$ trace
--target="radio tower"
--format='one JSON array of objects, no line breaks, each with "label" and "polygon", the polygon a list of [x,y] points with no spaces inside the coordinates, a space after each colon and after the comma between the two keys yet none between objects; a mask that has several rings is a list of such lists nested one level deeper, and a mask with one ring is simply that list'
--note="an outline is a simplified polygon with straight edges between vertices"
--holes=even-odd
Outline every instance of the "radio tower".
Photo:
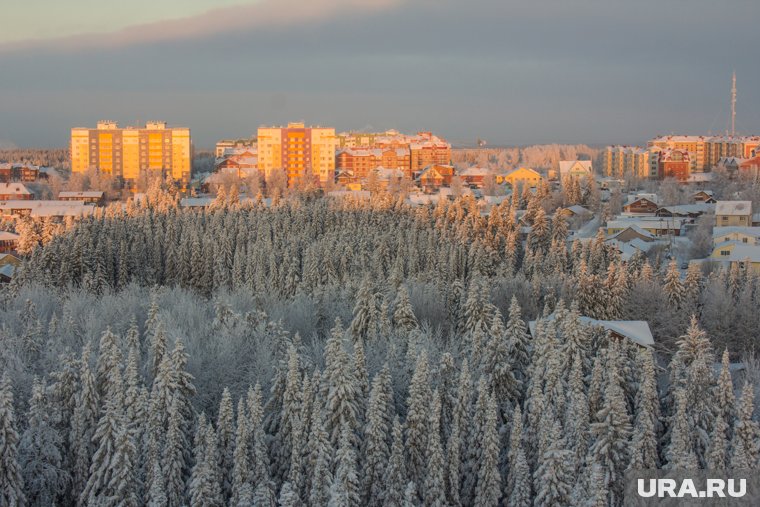
[{"label": "radio tower", "polygon": [[734,70],[732,77],[731,102],[731,135],[735,137],[735,131],[736,109],[736,96],[737,92],[736,85],[736,74]]}]

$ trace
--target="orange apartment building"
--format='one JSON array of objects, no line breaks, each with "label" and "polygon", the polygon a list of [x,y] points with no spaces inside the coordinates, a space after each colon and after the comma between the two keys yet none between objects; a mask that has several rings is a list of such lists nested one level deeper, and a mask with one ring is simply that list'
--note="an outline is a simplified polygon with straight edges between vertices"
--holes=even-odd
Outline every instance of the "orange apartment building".
[{"label": "orange apartment building", "polygon": [[677,149],[667,149],[659,152],[658,157],[658,175],[659,179],[670,178],[674,178],[680,181],[685,181],[689,178],[691,165],[690,156],[688,151]]},{"label": "orange apartment building", "polygon": [[347,148],[338,151],[336,157],[336,169],[339,171],[349,171],[355,179],[363,179],[367,177],[370,172],[378,168],[395,169],[401,170],[406,176],[410,177],[411,157],[409,149],[404,147],[390,148]]},{"label": "orange apartment building", "polygon": [[335,156],[336,136],[333,128],[313,127],[306,127],[303,122],[289,123],[287,127],[259,127],[258,132],[258,170],[268,179],[273,170],[283,169],[287,172],[288,185],[292,186],[301,181],[311,181],[323,183],[335,178]]},{"label": "orange apartment building", "polygon": [[72,173],[83,173],[90,169],[95,169],[104,174],[109,174],[119,178],[128,183],[138,180],[143,174],[153,174],[164,177],[168,174],[176,181],[186,185],[190,179],[192,159],[192,150],[190,128],[169,128],[165,122],[148,122],[143,128],[135,127],[120,128],[115,121],[99,121],[95,129],[87,128],[71,128],[70,152]]}]

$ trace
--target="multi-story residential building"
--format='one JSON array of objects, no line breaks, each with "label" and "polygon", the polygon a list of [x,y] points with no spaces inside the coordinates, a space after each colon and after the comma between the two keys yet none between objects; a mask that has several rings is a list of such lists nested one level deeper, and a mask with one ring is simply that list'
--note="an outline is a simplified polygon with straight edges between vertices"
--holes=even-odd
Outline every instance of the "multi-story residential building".
[{"label": "multi-story residential building", "polygon": [[421,132],[412,138],[412,142],[409,145],[411,160],[411,173],[413,174],[432,164],[441,165],[448,165],[451,161],[451,145],[447,142],[435,136],[429,132]]},{"label": "multi-story residential building", "polygon": [[[704,172],[709,171],[710,166],[705,165],[705,144],[708,139],[706,136],[686,135],[671,135],[667,136],[660,136],[648,141],[647,148],[657,148],[664,150],[670,149],[671,150],[675,149],[688,152],[690,156],[691,165],[691,171],[696,172]],[[650,161],[652,150],[650,149]]]},{"label": "multi-story residential building", "polygon": [[370,172],[380,167],[388,169],[401,170],[405,176],[410,176],[411,158],[410,151],[407,147],[385,148],[363,148],[346,148],[338,150],[336,157],[336,167],[338,171],[345,170],[350,171],[356,179],[365,179]]},{"label": "multi-story residential building", "polygon": [[[393,130],[380,133],[342,133],[337,136],[339,146],[342,152],[348,149],[358,150],[363,149],[403,149],[409,152],[409,161],[407,167],[403,169],[406,176],[411,178],[419,175],[422,170],[431,165],[448,165],[451,161],[451,145],[443,139],[429,132],[419,132],[415,135],[406,135]],[[400,163],[406,162],[405,155]],[[384,162],[382,167],[390,167]]]},{"label": "multi-story residential building", "polygon": [[739,159],[746,159],[752,157],[753,152],[760,146],[760,136],[716,136],[708,139],[705,143],[705,164],[706,170],[718,165],[720,159],[735,157]]},{"label": "multi-story residential building", "polygon": [[16,181],[25,182],[36,182],[40,177],[40,167],[31,164],[17,163],[0,163],[0,182],[7,183]]},{"label": "multi-story residential building", "polygon": [[226,139],[218,141],[215,146],[215,158],[221,158],[237,150],[256,150],[257,144],[255,136],[250,138],[230,139]]},{"label": "multi-story residential building", "polygon": [[630,146],[608,146],[605,150],[602,157],[603,171],[605,176],[617,178],[622,178],[630,176],[645,179],[650,177],[649,158],[649,151],[640,147]]},{"label": "multi-story residential building", "polygon": [[133,182],[145,174],[170,175],[176,181],[186,184],[190,181],[192,154],[190,128],[167,127],[166,122],[148,122],[144,128],[134,127],[120,128],[115,121],[100,121],[95,129],[87,128],[71,128],[71,165],[73,173],[81,173],[93,168],[103,173],[119,177],[128,183]]},{"label": "multi-story residential building", "polygon": [[658,162],[657,173],[658,179],[674,178],[680,181],[685,181],[689,178],[691,171],[691,161],[689,152],[682,149],[663,149],[657,153],[657,164]]},{"label": "multi-story residential building", "polygon": [[715,211],[715,227],[737,226],[741,226],[745,227],[752,226],[753,222],[752,209],[752,201],[717,201]]},{"label": "multi-story residential building", "polygon": [[313,127],[307,127],[302,123],[289,123],[287,127],[259,127],[258,132],[258,161],[259,171],[268,178],[272,170],[281,169],[286,171],[288,179],[288,185],[292,187],[296,182],[311,179],[323,183],[334,178],[335,174],[335,156],[336,136],[333,128]]},{"label": "multi-story residential building", "polygon": [[722,158],[730,157],[745,158],[751,157],[754,150],[757,150],[760,145],[760,136],[715,136],[672,135],[656,137],[647,143],[648,148],[673,149],[684,150],[689,153],[691,160],[691,172],[709,172],[718,162]]}]

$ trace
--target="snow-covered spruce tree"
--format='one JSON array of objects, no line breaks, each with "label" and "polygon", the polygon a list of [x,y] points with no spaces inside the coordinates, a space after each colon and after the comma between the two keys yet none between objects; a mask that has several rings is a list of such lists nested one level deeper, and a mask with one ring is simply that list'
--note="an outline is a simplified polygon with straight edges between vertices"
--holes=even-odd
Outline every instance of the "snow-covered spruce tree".
[{"label": "snow-covered spruce tree", "polygon": [[309,487],[308,504],[314,507],[327,504],[330,497],[330,489],[332,482],[332,473],[331,475],[333,450],[324,426],[323,412],[321,406],[313,411],[312,429],[309,439],[309,449],[310,453],[308,470],[310,474],[308,483]]},{"label": "snow-covered spruce tree", "polygon": [[516,297],[513,295],[510,303],[508,320],[506,326],[506,330],[510,353],[512,359],[514,375],[521,384],[521,388],[524,390],[528,373],[529,360],[531,347],[530,338],[521,314],[521,309]]},{"label": "snow-covered spruce tree", "polygon": [[485,506],[497,506],[501,493],[501,479],[498,466],[499,454],[498,415],[496,403],[492,394],[487,392],[485,403],[485,417],[479,434],[478,443],[480,450],[479,454],[477,484],[475,491],[475,504]]},{"label": "snow-covered spruce tree", "polygon": [[698,464],[697,457],[694,451],[690,435],[687,398],[686,391],[682,388],[678,388],[675,392],[675,412],[671,424],[672,426],[669,445],[665,451],[665,455],[667,460],[666,468],[673,470],[694,470],[698,469]]},{"label": "snow-covered spruce tree", "polygon": [[89,361],[89,347],[85,346],[79,363],[80,367],[79,377],[80,388],[76,395],[76,404],[69,436],[69,446],[72,456],[72,484],[71,495],[77,498],[84,488],[89,476],[89,471],[92,455],[96,451],[93,442],[93,437],[98,421],[99,410],[98,397],[95,381],[95,377],[90,368]]},{"label": "snow-covered spruce tree", "polygon": [[[132,434],[124,421],[116,436],[116,447],[112,461],[109,465],[112,471],[109,484],[106,489],[113,493],[106,501],[124,507],[136,507],[141,504],[138,492],[139,481],[137,477],[137,453]],[[103,505],[108,504],[103,501]]]},{"label": "snow-covered spruce tree", "polygon": [[486,284],[481,278],[476,276],[470,282],[467,292],[467,297],[463,307],[463,313],[464,325],[462,326],[463,334],[470,336],[480,331],[485,336],[490,328],[490,307],[488,289]]},{"label": "snow-covered spruce tree", "polygon": [[[183,416],[180,410],[180,404],[179,397],[173,397],[168,414],[168,428],[162,456],[162,469],[165,475],[166,492],[169,506],[181,506],[184,500],[185,482],[184,472],[187,466],[185,459],[186,452],[184,439],[182,435]],[[208,445],[208,437],[205,444]]]},{"label": "snow-covered spruce tree", "polygon": [[273,456],[275,463],[275,469],[272,475],[278,483],[284,482],[287,478],[289,472],[294,440],[301,424],[301,383],[300,360],[296,347],[291,344],[288,348],[288,363],[280,417],[279,429],[276,436],[276,441],[273,447]]},{"label": "snow-covered spruce tree", "polygon": [[714,422],[713,431],[710,437],[710,444],[707,452],[706,463],[707,470],[725,470],[728,464],[729,450],[729,441],[727,437],[729,427],[723,415],[717,414]]},{"label": "snow-covered spruce tree", "polygon": [[755,470],[758,466],[758,457],[760,453],[758,449],[758,442],[760,438],[760,430],[757,422],[752,419],[752,415],[754,411],[754,390],[751,382],[745,382],[742,391],[739,403],[737,417],[734,424],[731,445],[732,452],[731,457],[731,467],[735,469]]},{"label": "snow-covered spruce tree", "polygon": [[497,309],[492,318],[492,323],[484,349],[482,362],[483,372],[488,380],[490,389],[494,396],[500,411],[502,421],[519,399],[519,385],[514,375],[510,357],[508,337],[502,321],[501,315]]},{"label": "snow-covered spruce tree", "polygon": [[402,285],[398,290],[394,304],[393,321],[394,326],[399,330],[403,332],[408,332],[417,329],[419,325],[411,304],[408,288]]},{"label": "snow-covered spruce tree", "polygon": [[[211,423],[205,426],[202,449],[203,454],[196,457],[196,462],[190,478],[188,491],[189,503],[194,506],[215,507],[224,505],[219,478],[218,459],[218,450],[217,435]],[[169,505],[183,505],[183,503],[172,503],[170,493],[169,498]],[[172,487],[170,483],[169,490]]]},{"label": "snow-covered spruce tree", "polygon": [[120,350],[117,336],[108,328],[101,336],[97,361],[96,375],[96,379],[100,394],[103,399],[108,399],[114,396],[119,396],[123,388],[121,372],[122,362],[123,358]]},{"label": "snow-covered spruce tree", "polygon": [[441,408],[439,391],[434,391],[431,406],[431,430],[428,437],[427,454],[427,467],[425,481],[422,488],[423,504],[429,507],[435,507],[446,505],[445,484],[444,456],[441,442],[440,425],[440,414]]},{"label": "snow-covered spruce tree", "polygon": [[718,378],[714,396],[717,407],[717,415],[722,416],[730,428],[736,414],[736,403],[732,378],[730,368],[730,357],[727,349],[723,351],[721,371]]},{"label": "snow-covered spruce tree", "polygon": [[405,423],[406,435],[406,451],[408,467],[408,477],[420,486],[424,484],[426,473],[426,453],[429,433],[433,430],[430,424],[430,416],[432,393],[429,375],[427,352],[423,349],[418,356],[414,374],[410,384],[407,402],[408,411]]},{"label": "snow-covered spruce tree", "polygon": [[234,416],[231,395],[229,389],[225,387],[222,394],[217,419],[217,430],[219,450],[219,469],[221,473],[221,483],[222,493],[226,499],[231,495],[232,483],[232,468],[235,443]]},{"label": "snow-covered spruce tree", "polygon": [[507,504],[511,507],[529,507],[532,505],[531,496],[531,485],[530,470],[523,449],[519,448],[515,456],[514,464],[510,469],[509,473],[511,478],[512,485],[506,500]]},{"label": "snow-covered spruce tree", "polygon": [[41,506],[54,505],[58,495],[62,493],[69,480],[69,475],[62,467],[62,458],[61,454],[62,440],[50,418],[45,391],[45,385],[36,377],[32,386],[32,397],[29,402],[29,411],[27,417],[27,426],[22,435],[19,447],[19,463],[26,490],[26,501],[29,506]]},{"label": "snow-covered spruce tree", "polygon": [[384,486],[383,482],[386,468],[390,454],[390,432],[393,414],[391,376],[387,362],[381,371],[374,377],[370,393],[367,412],[367,420],[362,448],[363,463],[362,470],[362,498],[365,505],[372,507],[381,505]]},{"label": "snow-covered spruce tree", "polygon": [[150,476],[150,487],[146,494],[146,499],[145,504],[151,507],[166,507],[168,504],[168,500],[166,496],[164,485],[162,472],[159,461],[155,459]]},{"label": "snow-covered spruce tree", "polygon": [[341,505],[352,506],[360,504],[360,488],[359,479],[357,471],[357,458],[354,449],[353,439],[350,434],[351,430],[347,427],[344,427],[341,433],[339,444],[335,457],[335,473],[330,491],[330,500],[328,505],[343,506]]},{"label": "snow-covered spruce tree", "polygon": [[626,400],[621,386],[622,380],[618,367],[618,347],[612,346],[609,350],[607,355],[609,359],[606,383],[604,390],[604,399],[591,427],[592,443],[590,447],[587,462],[596,463],[603,467],[605,481],[609,488],[611,497],[611,503],[616,504],[622,496],[622,479],[629,460],[628,443],[631,433],[630,416],[627,411]]},{"label": "snow-covered spruce tree", "polygon": [[584,379],[582,372],[582,361],[580,353],[576,353],[573,358],[568,381],[568,398],[563,419],[564,423],[564,434],[567,448],[571,453],[569,466],[571,471],[578,472],[587,451],[588,446],[590,425],[588,400],[586,396]]},{"label": "snow-covered spruce tree", "polygon": [[278,501],[278,506],[283,507],[298,507],[302,504],[300,499],[298,495],[289,481],[286,481],[283,485],[281,489]]},{"label": "snow-covered spruce tree", "polygon": [[628,468],[632,470],[653,469],[658,467],[659,463],[658,450],[660,409],[654,358],[652,351],[642,348],[638,353],[637,362],[639,379],[634,406],[634,420],[630,451],[630,460]]},{"label": "snow-covered spruce tree", "polygon": [[16,427],[12,387],[9,374],[5,372],[0,383],[0,505],[6,505],[10,507],[22,507],[26,502],[22,472],[19,464],[18,455],[19,436]]},{"label": "snow-covered spruce tree", "polygon": [[403,428],[397,416],[394,419],[392,430],[392,442],[391,453],[385,473],[385,490],[383,494],[383,505],[386,507],[400,507],[403,505],[404,493],[406,486],[405,480],[407,476],[404,453]]},{"label": "snow-covered spruce tree", "polygon": [[374,329],[376,317],[376,307],[373,287],[369,278],[365,278],[362,282],[355,299],[356,299],[353,311],[353,318],[349,330],[350,334],[355,338],[366,338],[370,332]]},{"label": "snow-covered spruce tree", "polygon": [[714,356],[711,343],[707,335],[700,327],[695,316],[692,316],[689,328],[677,343],[678,349],[673,360],[683,365],[682,370],[675,366],[671,367],[671,374],[680,373],[680,377],[676,381],[675,386],[683,385],[687,399],[689,426],[689,433],[693,442],[692,446],[700,466],[704,466],[706,461],[705,457],[715,412],[715,403],[713,396],[715,389],[715,380],[712,369]]},{"label": "snow-covered spruce tree", "polygon": [[686,296],[686,292],[680,278],[680,273],[676,261],[672,260],[669,264],[665,275],[663,289],[667,295],[668,301],[672,308],[680,308],[684,301]]},{"label": "snow-covered spruce tree", "polygon": [[254,491],[254,500],[265,501],[274,500],[274,493],[269,470],[270,460],[266,444],[266,435],[263,424],[262,394],[260,385],[257,383],[247,394],[247,404],[249,415],[251,438],[251,462]]},{"label": "snow-covered spruce tree", "polygon": [[359,392],[353,365],[344,346],[344,334],[340,321],[337,320],[325,347],[325,370],[322,378],[326,391],[325,395],[327,420],[326,427],[333,446],[337,447],[343,427],[347,427],[351,432],[355,432],[358,424],[359,414]]},{"label": "snow-covered spruce tree", "polygon": [[250,451],[250,433],[245,399],[242,397],[238,400],[237,413],[237,423],[235,436],[232,467],[231,474],[231,492],[230,505],[237,505],[242,498],[243,490],[246,486],[250,488],[251,472],[249,457]]},{"label": "snow-covered spruce tree", "polygon": [[534,507],[552,507],[556,505],[569,505],[571,496],[573,475],[570,465],[572,464],[571,452],[565,449],[565,440],[561,435],[561,429],[558,421],[554,421],[550,428],[545,430],[551,435],[548,439],[548,447],[540,457],[539,465],[534,474],[534,488],[535,492]]}]

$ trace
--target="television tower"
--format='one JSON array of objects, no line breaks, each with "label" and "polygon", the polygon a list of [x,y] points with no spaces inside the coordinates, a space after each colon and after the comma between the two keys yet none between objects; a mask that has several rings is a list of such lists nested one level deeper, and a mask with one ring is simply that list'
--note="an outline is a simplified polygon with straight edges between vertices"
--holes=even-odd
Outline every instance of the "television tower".
[{"label": "television tower", "polygon": [[732,77],[731,100],[731,136],[735,136],[735,131],[736,109],[736,96],[737,92],[736,85],[736,74],[734,70]]}]

